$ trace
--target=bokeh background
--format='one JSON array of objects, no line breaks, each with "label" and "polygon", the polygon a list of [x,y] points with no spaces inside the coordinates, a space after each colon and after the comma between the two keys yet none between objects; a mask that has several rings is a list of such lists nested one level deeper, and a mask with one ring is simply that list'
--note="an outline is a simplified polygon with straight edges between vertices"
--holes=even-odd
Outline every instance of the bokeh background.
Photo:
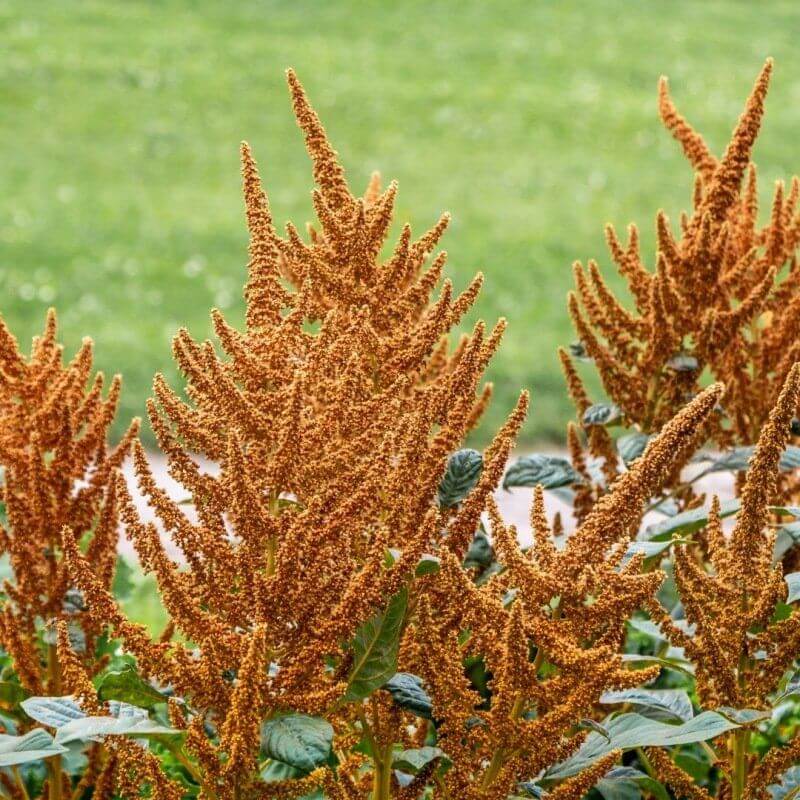
[{"label": "bokeh background", "polygon": [[610,275],[602,231],[605,222],[640,224],[646,253],[652,254],[654,213],[661,207],[674,217],[688,204],[693,180],[677,145],[661,127],[656,114],[656,79],[667,73],[677,105],[720,151],[765,56],[775,56],[776,69],[757,155],[765,201],[773,180],[800,168],[800,5],[796,2],[537,2],[530,0],[419,2],[284,2],[0,0],[0,312],[23,342],[40,329],[47,306],[57,305],[66,342],[75,347],[85,334],[94,337],[99,367],[125,374],[123,420],[141,412],[155,370],[171,373],[170,338],[182,323],[200,337],[209,332],[208,309],[218,305],[234,322],[241,319],[246,240],[239,190],[238,142],[245,137],[256,150],[278,223],[311,219],[310,168],[287,101],[283,70],[295,66],[357,186],[375,169],[400,182],[397,222],[408,220],[421,232],[446,208],[454,217],[444,243],[457,287],[462,288],[478,268],[486,273],[486,287],[474,317],[508,317],[510,329],[490,373],[498,392],[484,431],[498,424],[522,385],[532,389],[534,401],[525,442],[559,439],[569,413],[554,349],[573,340],[564,304],[572,260],[596,257]]}]

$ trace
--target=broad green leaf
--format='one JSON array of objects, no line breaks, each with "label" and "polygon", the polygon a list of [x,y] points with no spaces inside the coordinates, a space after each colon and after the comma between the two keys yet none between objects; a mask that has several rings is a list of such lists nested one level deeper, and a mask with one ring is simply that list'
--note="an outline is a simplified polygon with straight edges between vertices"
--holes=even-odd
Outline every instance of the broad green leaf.
[{"label": "broad green leaf", "polygon": [[787,603],[792,603],[800,599],[800,572],[794,572],[786,575],[785,578],[788,588],[788,592],[786,600]]},{"label": "broad green leaf", "polygon": [[677,537],[655,541],[637,541],[631,542],[626,551],[625,556],[625,561],[637,555],[643,555],[646,559],[657,556],[668,550],[675,544],[681,544],[688,543],[689,540]]},{"label": "broad green leaf", "polygon": [[[703,455],[700,460],[712,462],[704,471],[706,474],[723,471],[742,471],[748,469],[749,461],[755,450],[755,446],[740,446],[724,452],[715,457]],[[792,471],[800,467],[800,447],[790,445],[783,452],[779,461],[779,470],[786,472]]]},{"label": "broad green leaf", "polygon": [[302,777],[306,775],[307,773],[288,764],[270,759],[266,763],[261,772],[260,777],[267,782],[275,782]]},{"label": "broad green leaf", "polygon": [[540,454],[534,454],[529,456],[522,457],[510,466],[505,475],[503,482],[503,488],[508,489],[516,487],[533,487],[540,484],[544,489],[552,489],[563,487],[582,482],[582,478],[574,469],[569,461],[563,457]]},{"label": "broad green leaf", "polygon": [[65,748],[55,743],[52,736],[45,730],[37,728],[21,736],[0,735],[0,767],[6,768],[63,754],[67,752]]},{"label": "broad green leaf", "polygon": [[61,697],[31,697],[21,702],[21,707],[30,718],[48,727],[58,728],[72,721],[85,718],[86,714],[77,703],[71,695]]},{"label": "broad green leaf", "polygon": [[616,445],[619,454],[626,466],[630,465],[632,462],[642,455],[651,437],[647,434],[639,432],[633,432],[620,436],[617,440]]},{"label": "broad green leaf", "polygon": [[741,726],[745,727],[764,720],[770,718],[772,712],[758,709],[748,708],[735,708],[723,706],[716,709],[716,711],[725,717]]},{"label": "broad green leaf", "polygon": [[332,726],[325,719],[301,714],[291,714],[270,719],[263,727],[262,739],[264,752],[270,758],[301,771],[307,774],[330,759],[334,732]]},{"label": "broad green leaf", "polygon": [[464,449],[451,454],[446,469],[439,486],[438,493],[439,505],[443,507],[450,507],[455,506],[462,502],[478,482],[483,468],[483,459],[480,452],[470,449]]},{"label": "broad green leaf", "polygon": [[770,506],[769,509],[771,511],[783,515],[788,515],[792,516],[796,518],[800,518],[800,506]]},{"label": "broad green leaf", "polygon": [[480,528],[475,534],[467,552],[463,564],[465,568],[478,568],[482,570],[487,568],[495,561],[495,553],[492,545],[486,533]]},{"label": "broad green leaf", "polygon": [[415,577],[422,577],[428,575],[439,573],[441,566],[440,559],[436,556],[428,554],[423,554],[415,569]]},{"label": "broad green leaf", "polygon": [[640,782],[648,778],[646,774],[632,767],[626,766],[614,767],[602,778],[596,783],[595,788],[605,800],[641,800]]},{"label": "broad green leaf", "polygon": [[98,687],[99,698],[104,701],[113,700],[124,702],[142,708],[149,709],[160,703],[165,703],[168,699],[140,677],[132,665],[126,665],[123,669],[106,673],[103,677]]},{"label": "broad green leaf", "polygon": [[[640,535],[640,540],[653,541],[672,538],[676,534],[686,534],[694,532],[704,527],[708,521],[709,509],[702,507],[677,514],[645,528]],[[737,498],[721,503],[720,516],[724,518],[733,515],[739,510],[740,502]]]},{"label": "broad green leaf", "polygon": [[792,676],[791,676],[781,691],[776,696],[772,706],[774,706],[789,697],[796,696],[794,697],[800,696],[800,673],[796,673]]},{"label": "broad green leaf", "polygon": [[586,427],[596,425],[607,426],[619,423],[623,416],[621,409],[615,404],[598,403],[590,406],[583,414],[581,419],[582,425]]},{"label": "broad green leaf", "polygon": [[119,704],[116,716],[90,716],[68,722],[57,729],[55,740],[57,744],[65,745],[72,742],[94,742],[101,741],[107,736],[129,736],[133,738],[169,738],[183,736],[182,732],[160,724],[148,718],[145,709],[136,709],[126,704]]},{"label": "broad green leaf", "polygon": [[359,628],[352,643],[353,664],[344,698],[345,702],[364,699],[373,691],[388,681],[396,673],[399,641],[406,610],[408,597],[408,591],[404,588],[391,598],[386,609],[378,613]]},{"label": "broad green leaf", "polygon": [[410,673],[398,672],[382,687],[389,692],[397,705],[425,719],[432,719],[432,700],[424,688],[422,680],[417,676]]},{"label": "broad green leaf", "polygon": [[716,737],[739,726],[718,713],[707,711],[681,724],[669,724],[644,717],[636,713],[626,713],[606,720],[603,724],[610,735],[610,742],[595,732],[590,733],[579,749],[569,758],[547,771],[545,777],[550,780],[561,780],[576,774],[592,764],[598,759],[616,749],[626,750],[642,747],[666,747],[703,741]]},{"label": "broad green leaf", "polygon": [[650,710],[655,712],[662,718],[684,721],[691,719],[694,715],[693,706],[688,694],[685,690],[673,689],[647,689],[636,688],[620,691],[608,691],[601,695],[600,702],[604,704],[629,704],[639,713],[653,718],[653,714],[645,714],[643,710]]},{"label": "broad green leaf", "polygon": [[393,758],[392,767],[405,773],[415,774],[427,764],[435,759],[444,757],[444,753],[439,747],[421,747],[423,748],[404,750],[396,753]]},{"label": "broad green leaf", "polygon": [[772,784],[767,787],[772,799],[773,800],[790,800],[800,796],[800,766],[793,766],[781,775],[778,783]]}]

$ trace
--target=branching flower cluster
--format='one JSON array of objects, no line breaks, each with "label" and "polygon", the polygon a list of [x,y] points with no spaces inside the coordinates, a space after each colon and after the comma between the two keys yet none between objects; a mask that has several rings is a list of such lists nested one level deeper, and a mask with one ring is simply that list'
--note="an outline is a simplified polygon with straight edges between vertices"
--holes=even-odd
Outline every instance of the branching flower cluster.
[{"label": "branching flower cluster", "polygon": [[[90,342],[65,366],[52,313],[27,358],[4,326],[0,328],[0,452],[3,512],[0,546],[9,566],[0,609],[0,722],[0,793],[11,800],[117,798],[248,800],[271,798],[499,800],[532,796],[571,800],[599,791],[605,797],[762,797],[791,785],[800,739],[785,731],[799,685],[792,673],[800,647],[800,575],[783,575],[778,543],[793,535],[794,508],[775,504],[786,486],[785,452],[800,393],[791,309],[796,268],[775,288],[776,274],[794,252],[796,183],[764,231],[755,226],[754,179],[741,191],[771,66],[766,66],[726,155],[718,163],[662,94],[662,113],[701,177],[679,241],[659,222],[660,252],[655,274],[609,238],[638,303],[635,314],[616,302],[594,266],[576,272],[579,296],[570,305],[585,350],[596,362],[608,392],[643,438],[623,470],[609,435],[567,355],[562,358],[588,433],[590,455],[604,457],[602,480],[585,457],[577,425],[570,428],[571,461],[536,456],[508,465],[529,401],[525,392],[483,453],[461,447],[491,398],[481,379],[506,326],[478,324],[451,344],[449,337],[479,295],[480,275],[459,295],[444,277],[445,253],[435,254],[448,216],[416,239],[408,226],[388,245],[397,188],[373,177],[363,195],[356,195],[295,73],[287,73],[292,104],[313,165],[315,226],[277,231],[250,147],[241,146],[244,198],[250,241],[244,330],[211,311],[216,343],[177,332],[172,353],[187,383],[181,390],[156,374],[147,416],[170,473],[188,496],[177,501],[160,486],[138,437],[138,420],[113,450],[105,444],[121,386],[91,375]],[[707,441],[754,446],[734,505],[684,496],[684,514],[661,503],[696,450]],[[170,623],[156,635],[126,616],[115,579],[119,530],[133,542],[142,570],[153,575]],[[524,548],[497,508],[495,491],[532,485],[532,545]],[[544,491],[573,487],[577,528],[568,535],[545,512]],[[148,522],[120,468],[130,454],[138,488],[156,519]],[[662,519],[653,527],[643,521],[656,500]],[[700,386],[706,366],[719,381]],[[738,514],[729,533],[722,519]]]}]

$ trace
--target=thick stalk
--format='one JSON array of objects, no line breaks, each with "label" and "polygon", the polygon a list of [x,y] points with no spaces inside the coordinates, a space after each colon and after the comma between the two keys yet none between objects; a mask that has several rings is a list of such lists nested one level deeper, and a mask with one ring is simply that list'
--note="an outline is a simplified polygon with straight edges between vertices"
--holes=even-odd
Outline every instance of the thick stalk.
[{"label": "thick stalk", "polygon": [[[48,794],[49,800],[62,800],[62,759],[60,755],[47,759],[48,773]],[[49,644],[47,654],[47,680],[48,691],[51,696],[59,696],[61,692],[61,678],[56,645]]]},{"label": "thick stalk", "polygon": [[748,729],[744,728],[735,731],[733,734],[733,759],[731,780],[732,788],[732,800],[743,800],[747,774],[747,757],[750,734]]}]

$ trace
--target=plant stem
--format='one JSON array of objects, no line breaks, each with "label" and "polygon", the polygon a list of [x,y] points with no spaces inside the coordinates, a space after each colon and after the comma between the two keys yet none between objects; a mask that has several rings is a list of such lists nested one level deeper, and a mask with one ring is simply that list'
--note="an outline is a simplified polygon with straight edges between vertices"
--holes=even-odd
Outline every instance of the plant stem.
[{"label": "plant stem", "polygon": [[[61,694],[61,677],[56,644],[49,644],[47,652],[47,680],[48,691],[53,697]],[[49,777],[48,784],[48,794],[49,800],[62,800],[62,757],[58,755],[47,760]]]},{"label": "plant stem", "polygon": [[731,782],[732,788],[732,800],[743,800],[747,769],[747,753],[750,735],[750,731],[745,728],[734,731],[733,737],[733,758]]},{"label": "plant stem", "polygon": [[24,800],[30,800],[30,797],[26,787],[19,770],[18,766],[14,765],[11,769],[17,786]]}]

